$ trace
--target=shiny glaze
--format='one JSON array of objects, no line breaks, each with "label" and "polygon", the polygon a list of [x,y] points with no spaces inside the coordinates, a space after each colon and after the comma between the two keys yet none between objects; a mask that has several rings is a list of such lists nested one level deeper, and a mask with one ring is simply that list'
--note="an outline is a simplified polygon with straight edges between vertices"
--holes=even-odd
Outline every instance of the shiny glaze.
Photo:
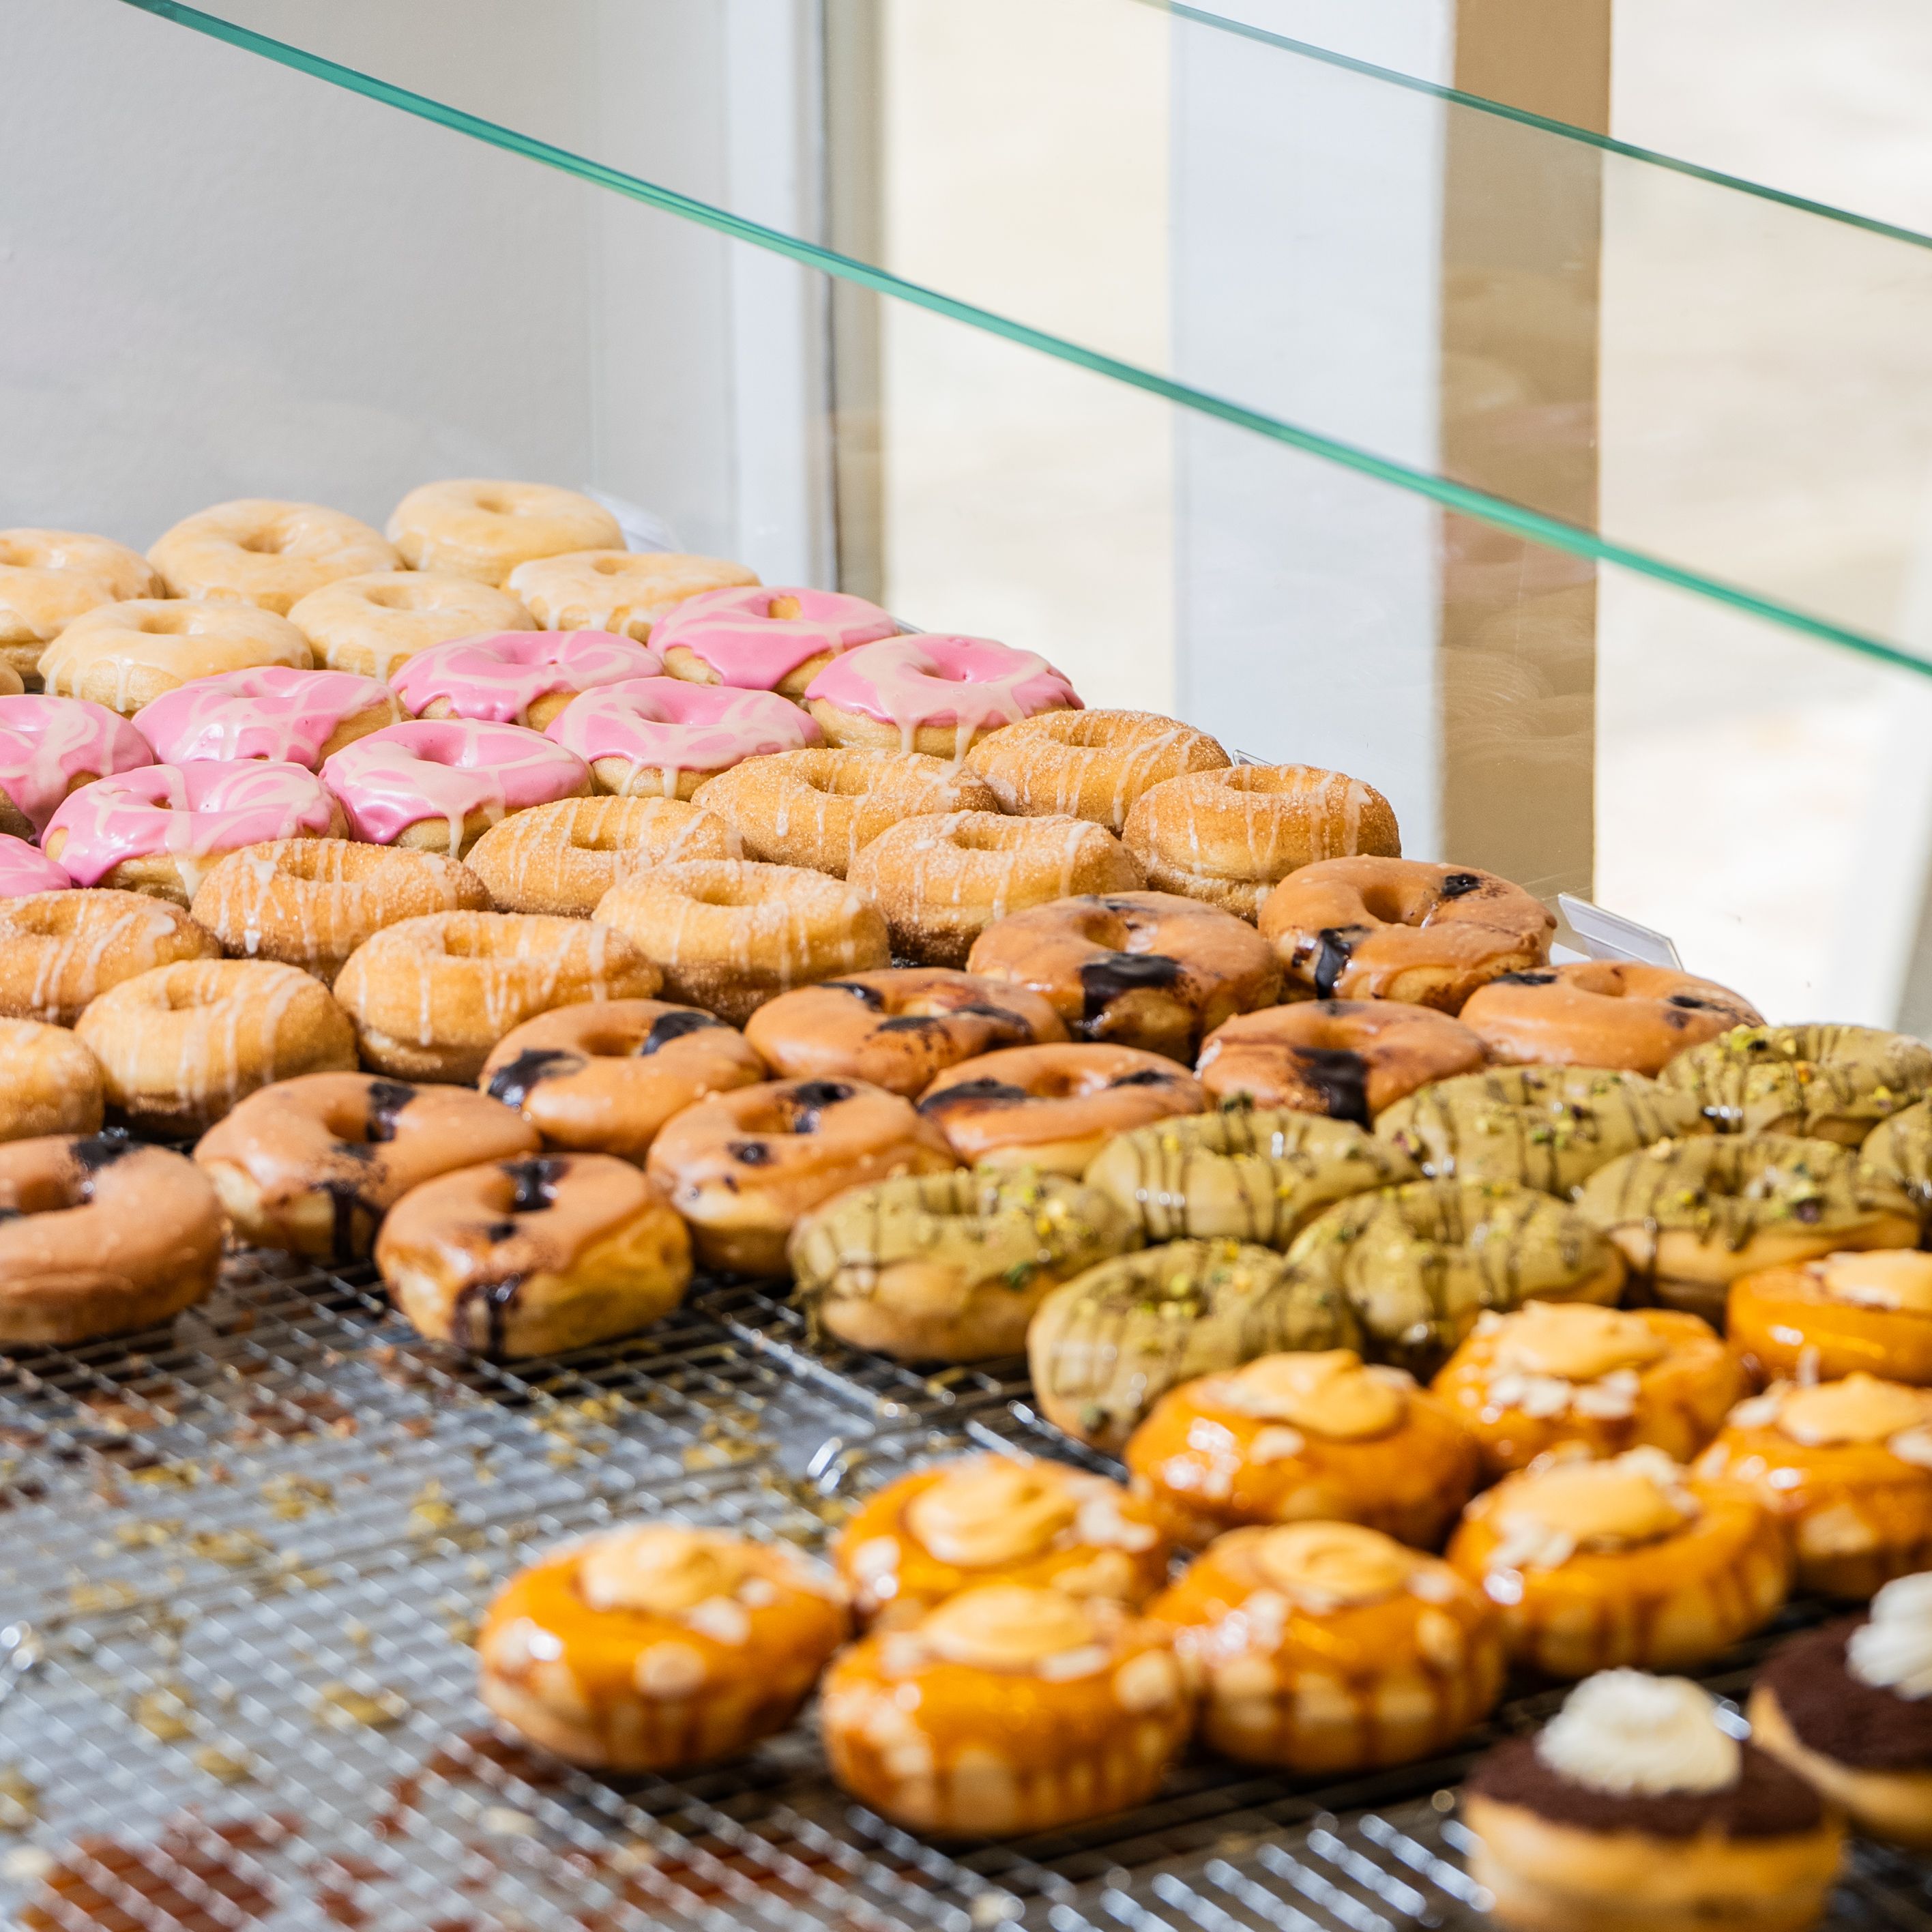
[{"label": "shiny glaze", "polygon": [[375,710],[394,721],[398,707],[386,687],[373,680],[339,672],[299,670],[285,666],[262,666],[194,680],[164,694],[136,712],[131,727],[148,743],[158,761],[179,765],[192,761],[256,760],[292,763],[314,770],[331,737],[350,719]]},{"label": "shiny glaze", "polygon": [[788,700],[760,691],[699,685],[670,677],[637,677],[585,692],[548,727],[547,736],[589,764],[616,760],[627,767],[626,790],[640,773],[660,772],[664,796],[675,795],[679,776],[686,772],[721,772],[753,755],[796,749],[818,742],[820,734],[811,718]]},{"label": "shiny glaze", "polygon": [[74,698],[29,694],[0,697],[0,788],[38,834],[76,784],[154,763],[153,751],[134,726],[103,706]]},{"label": "shiny glaze", "polygon": [[64,868],[28,842],[10,835],[0,834],[0,898],[11,898],[44,892],[64,890],[74,883]]},{"label": "shiny glaze", "polygon": [[1065,677],[1038,656],[988,640],[968,637],[926,635],[893,638],[860,647],[833,660],[808,686],[805,698],[898,728],[904,751],[911,752],[920,728],[930,725],[957,728],[961,756],[976,733],[1054,709],[1080,709],[1081,701]]},{"label": "shiny glaze", "polygon": [[598,630],[566,632],[514,631],[437,643],[413,654],[391,676],[392,686],[412,714],[420,714],[440,699],[453,716],[485,722],[529,724],[530,707],[542,698],[659,674],[662,662],[656,653],[628,638]]},{"label": "shiny glaze", "polygon": [[[772,691],[788,675],[816,656],[838,654],[897,634],[900,626],[890,613],[861,598],[806,588],[751,586],[707,592],[682,601],[653,628],[651,641],[661,652],[676,646],[688,651],[716,674],[721,683],[741,689]],[[780,618],[770,615],[775,602],[793,614]]]}]

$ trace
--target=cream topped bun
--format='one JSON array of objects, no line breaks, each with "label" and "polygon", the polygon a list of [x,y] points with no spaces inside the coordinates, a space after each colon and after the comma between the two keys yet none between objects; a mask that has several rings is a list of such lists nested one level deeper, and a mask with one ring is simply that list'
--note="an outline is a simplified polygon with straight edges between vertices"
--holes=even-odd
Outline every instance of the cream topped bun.
[{"label": "cream topped bun", "polygon": [[1914,1701],[1932,1696],[1932,1573],[1922,1572],[1895,1580],[1883,1586],[1872,1599],[1868,1620],[1852,1632],[1846,1646],[1847,1672],[1862,1682]]},{"label": "cream topped bun", "polygon": [[906,1525],[928,1552],[945,1562],[963,1568],[982,1568],[1027,1558],[1042,1552],[1072,1527],[1080,1512],[1078,1498],[1048,1468],[991,1458],[962,1466],[916,1497],[906,1510]]},{"label": "cream topped bun", "polygon": [[584,1598],[594,1610],[637,1610],[669,1618],[680,1616],[707,1598],[731,1594],[749,1572],[743,1547],[732,1538],[679,1527],[650,1526],[614,1534],[586,1545],[579,1572]]},{"label": "cream topped bun", "polygon": [[1406,1390],[1414,1385],[1402,1372],[1365,1366],[1355,1351],[1346,1348],[1275,1354],[1262,1358],[1214,1382],[1211,1394],[1215,1402],[1238,1412],[1340,1441],[1361,1441],[1385,1435],[1401,1425],[1408,1407]]},{"label": "cream topped bun", "polygon": [[1554,1568],[1580,1550],[1625,1550],[1677,1534],[1699,1514],[1699,1502],[1686,1485],[1687,1470],[1660,1451],[1645,1447],[1601,1462],[1559,1460],[1516,1477],[1495,1507],[1494,1524],[1500,1538],[1486,1566],[1490,1569]]},{"label": "cream topped bun", "polygon": [[1040,1672],[1049,1676],[1084,1674],[1083,1666],[1098,1669],[1108,1660],[1102,1627],[1091,1609],[1060,1592],[1010,1584],[988,1584],[960,1594],[932,1610],[918,1628],[918,1642],[945,1661],[996,1672]]},{"label": "cream topped bun", "polygon": [[1645,1366],[1669,1352],[1667,1342],[1636,1315],[1596,1304],[1533,1300],[1511,1316],[1496,1318],[1498,1337],[1493,1358],[1496,1370],[1557,1378],[1573,1384],[1592,1382],[1619,1370]]},{"label": "cream topped bun", "polygon": [[1263,1531],[1247,1551],[1261,1577],[1301,1607],[1319,1612],[1383,1601],[1402,1591],[1426,1559],[1381,1532],[1350,1522],[1298,1522]]},{"label": "cream topped bun", "polygon": [[1932,1394],[1856,1371],[1840,1380],[1805,1387],[1781,1382],[1736,1406],[1728,1418],[1730,1428],[1740,1430],[1772,1428],[1792,1442],[1816,1449],[1882,1444],[1906,1461],[1932,1466]]}]

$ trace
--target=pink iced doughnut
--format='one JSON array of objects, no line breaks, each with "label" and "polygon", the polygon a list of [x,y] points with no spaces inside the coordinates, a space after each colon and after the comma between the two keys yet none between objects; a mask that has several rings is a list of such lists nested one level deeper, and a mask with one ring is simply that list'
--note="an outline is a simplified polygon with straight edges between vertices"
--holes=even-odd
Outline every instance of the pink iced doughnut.
[{"label": "pink iced doughnut", "polygon": [[329,758],[322,767],[322,781],[342,802],[354,838],[376,844],[416,847],[460,857],[485,830],[512,812],[591,791],[590,775],[584,761],[537,732],[514,725],[460,720],[417,719],[371,734]]},{"label": "pink iced doughnut", "polygon": [[1041,657],[989,640],[958,636],[902,636],[863,646],[835,659],[814,679],[804,694],[807,706],[832,743],[962,758],[978,736],[1046,711],[1084,708],[1069,682]]},{"label": "pink iced doughnut", "polygon": [[220,856],[245,845],[292,838],[340,836],[344,829],[343,815],[316,776],[292,763],[248,760],[152,765],[104,778],[71,794],[52,814],[43,836],[43,847],[79,884],[148,891],[188,904],[202,875]]},{"label": "pink iced doughnut", "polygon": [[26,840],[0,833],[0,899],[13,898],[39,892],[67,889],[73,884],[65,869]]},{"label": "pink iced doughnut", "polygon": [[136,712],[132,724],[164,764],[256,759],[296,764],[313,771],[332,753],[367,733],[401,721],[404,711],[392,691],[377,680],[345,673],[269,666],[245,669],[190,681],[164,693]]},{"label": "pink iced doughnut", "polygon": [[462,638],[428,647],[408,658],[392,676],[392,683],[411,714],[432,718],[452,717],[494,723],[514,723],[542,730],[578,694],[593,687],[658,675],[663,667],[655,652],[629,638],[600,631],[544,632],[537,630]]},{"label": "pink iced doughnut", "polygon": [[772,692],[695,683],[662,676],[607,686],[578,697],[549,727],[548,736],[590,764],[600,790],[623,795],[688,798],[701,782],[754,755],[800,748],[820,742],[819,728],[801,708]]},{"label": "pink iced doughnut", "polygon": [[816,673],[842,652],[898,634],[900,626],[889,612],[861,598],[810,589],[752,586],[704,592],[680,602],[653,627],[651,640],[671,675],[694,682],[800,696]]},{"label": "pink iced doughnut", "polygon": [[35,694],[0,697],[0,831],[38,836],[68,793],[99,778],[154,763],[152,748],[129,722],[104,706],[80,699]]}]

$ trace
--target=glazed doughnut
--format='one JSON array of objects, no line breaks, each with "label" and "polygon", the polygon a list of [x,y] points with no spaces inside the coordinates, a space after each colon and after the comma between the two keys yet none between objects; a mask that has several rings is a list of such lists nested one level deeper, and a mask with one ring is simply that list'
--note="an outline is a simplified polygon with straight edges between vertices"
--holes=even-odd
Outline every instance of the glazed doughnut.
[{"label": "glazed doughnut", "polygon": [[1126,815],[1121,836],[1146,872],[1150,887],[1202,900],[1252,922],[1269,890],[1287,874],[1314,862],[1350,856],[1400,856],[1400,839],[1394,812],[1380,792],[1354,778],[1310,766],[1232,765],[1166,779],[1140,794]]},{"label": "glazed doughnut", "polygon": [[517,726],[424,719],[392,726],[361,739],[328,760],[321,773],[323,782],[342,803],[352,836],[371,844],[418,848],[460,858],[490,828],[508,815],[535,806],[588,794],[591,777],[584,763],[539,734]]},{"label": "glazed doughnut", "polygon": [[1532,895],[1493,874],[1401,859],[1362,857],[1319,862],[1291,874],[1270,893],[1260,914],[1260,932],[1274,946],[1289,976],[1289,997],[1399,999],[1455,1014],[1477,987],[1506,973],[1540,967],[1546,959],[1554,919]]},{"label": "glazed doughnut", "polygon": [[56,890],[0,902],[0,1016],[70,1026],[90,1002],[116,983],[160,964],[220,956],[218,940],[174,904],[145,894],[98,889],[86,892]]},{"label": "glazed doughnut", "polygon": [[295,603],[326,584],[363,574],[394,570],[399,562],[394,550],[376,531],[352,516],[316,505],[246,498],[215,506],[178,522],[150,547],[148,556],[172,597],[204,602],[246,604],[285,616]]},{"label": "glazed doughnut", "polygon": [[256,760],[296,764],[312,771],[343,746],[374,730],[401,722],[405,714],[392,692],[376,680],[333,671],[303,671],[278,665],[223,674],[178,686],[141,708],[131,727],[147,741],[159,763],[176,766],[192,761]]},{"label": "glazed doughnut", "polygon": [[1871,1131],[1860,1146],[1861,1159],[1870,1168],[1911,1198],[1923,1220],[1932,1222],[1932,1101],[1921,1101],[1890,1116]]},{"label": "glazed doughnut", "polygon": [[1227,768],[1232,761],[1218,742],[1206,734],[1155,713],[1126,710],[1052,713],[1006,728],[973,748],[966,762],[992,786],[1006,811],[1026,815],[1070,814],[1094,821],[1118,834],[1136,800],[1158,783],[1190,772]]},{"label": "glazed doughnut", "polygon": [[289,619],[306,637],[316,658],[332,670],[387,681],[395,666],[423,650],[454,638],[533,629],[536,621],[520,603],[510,594],[460,575],[403,570],[383,572],[339,580],[308,595],[291,609]]},{"label": "glazed doughnut", "polygon": [[0,1144],[0,1346],[66,1346],[162,1324],[203,1299],[214,1288],[222,1253],[223,1219],[212,1186],[181,1154],[111,1135],[74,1138],[59,1135]]},{"label": "glazed doughnut", "polygon": [[997,801],[984,782],[957,766],[926,755],[816,747],[749,760],[705,782],[694,796],[698,802],[725,818],[752,858],[808,867],[844,879],[862,848],[904,819],[959,812],[997,812]]},{"label": "glazed doughnut", "polygon": [[1132,891],[1142,884],[1138,865],[1112,835],[1084,820],[1070,818],[1023,819],[972,809],[908,819],[873,838],[851,862],[848,877],[876,901],[890,925],[895,952],[927,964],[962,967],[981,932],[1008,915],[1074,894]]},{"label": "glazed doughnut", "polygon": [[466,866],[439,854],[404,848],[388,849],[339,839],[298,838],[242,847],[219,860],[197,886],[190,907],[195,920],[218,937],[229,956],[278,961],[301,968],[332,986],[350,956],[373,934],[402,920],[439,912],[490,910],[491,896]]},{"label": "glazed doughnut", "polygon": [[396,1306],[421,1334],[496,1360],[558,1354],[635,1333],[655,1323],[680,1303],[691,1276],[690,1240],[658,1188],[634,1166],[607,1155],[547,1155],[464,1167],[422,1183],[403,1196],[384,1218],[374,1249],[377,1267]]},{"label": "glazed doughnut", "polygon": [[352,1070],[356,1064],[356,1041],[346,1016],[316,979],[295,968],[267,961],[194,961],[160,967],[124,980],[92,1003],[75,1024],[75,1036],[100,1062],[106,1105],[116,1116],[140,1131],[161,1138],[200,1133],[222,1117],[244,1096],[279,1080],[305,1073]]},{"label": "glazed doughnut", "polygon": [[1004,724],[1046,712],[1079,708],[1080,700],[1064,676],[1037,656],[987,640],[966,636],[896,637],[857,647],[834,657],[806,687],[803,700],[830,744],[935,754],[958,761],[977,739]]},{"label": "glazed doughnut", "polygon": [[1897,1382],[1932,1387],[1932,1255],[1910,1251],[1880,1250],[1832,1254],[1794,1267],[1779,1268],[1741,1276],[1730,1284],[1726,1307],[1726,1334],[1744,1366],[1756,1378],[1836,1381],[1858,1370]]},{"label": "glazed doughnut", "polygon": [[91,1052],[67,1029],[34,1020],[0,1020],[0,1142],[58,1134],[88,1135],[98,1132],[104,1117],[101,1070]]},{"label": "glazed doughnut", "polygon": [[519,565],[511,572],[507,584],[548,631],[593,629],[645,640],[674,608],[703,595],[716,593],[728,586],[757,584],[757,574],[742,565],[706,556],[664,552],[630,553],[620,549],[590,549],[536,559]]},{"label": "glazed doughnut", "polygon": [[1852,1025],[1737,1028],[1674,1058],[1659,1076],[1664,1084],[1696,1096],[1718,1133],[1798,1136],[1858,1148],[1880,1123],[1932,1094],[1932,1046],[1905,1034]]},{"label": "glazed doughnut", "polygon": [[431,645],[410,655],[390,682],[412,715],[434,718],[454,717],[544,729],[578,696],[590,688],[656,676],[662,668],[658,657],[628,638],[593,630],[560,632],[514,629],[497,634],[466,637]]},{"label": "glazed doughnut", "polygon": [[596,907],[593,918],[622,934],[662,969],[665,994],[680,1003],[700,1006],[741,1025],[760,1004],[791,988],[890,963],[885,920],[865,894],[815,872],[742,860],[667,863],[615,886]]},{"label": "glazed doughnut", "polygon": [[697,1009],[646,998],[586,1002],[554,1009],[511,1030],[492,1049],[479,1075],[479,1084],[495,1100],[516,1110],[541,1133],[545,1146],[567,1151],[603,1151],[641,1164],[657,1132],[674,1114],[712,1094],[754,1084],[770,1077],[764,1062],[735,1030]]},{"label": "glazed doughnut", "polygon": [[159,597],[163,592],[160,579],[139,554],[104,537],[48,529],[15,528],[0,531],[0,664],[12,670],[29,691],[40,688],[39,658],[47,644],[74,620],[100,604]]},{"label": "glazed doughnut", "polygon": [[483,882],[499,910],[587,918],[611,887],[637,872],[685,860],[725,860],[740,856],[738,843],[724,819],[688,802],[660,798],[622,798],[606,796],[556,801],[518,812],[494,826],[471,848],[466,864]]},{"label": "glazed doughnut", "polygon": [[76,699],[33,695],[0,696],[0,832],[37,840],[54,812],[69,794],[100,778],[154,762],[152,748],[131,724],[102,706]]},{"label": "glazed doughnut", "polygon": [[969,971],[1037,992],[1052,1004],[1075,1038],[1118,1042],[1192,1064],[1204,1035],[1233,1016],[1276,1004],[1282,991],[1281,968],[1265,941],[1245,921],[1193,899],[1163,892],[1072,897],[1010,914],[984,929],[967,961]]},{"label": "glazed doughnut", "polygon": [[1475,989],[1460,1014],[1462,1022],[1480,1037],[1492,1060],[1507,1064],[1576,1064],[1656,1075],[1674,1055],[1738,1025],[1761,1025],[1762,1018],[1742,998],[1718,984],[1669,968],[1624,962],[1590,960],[1504,974]]},{"label": "glazed doughnut", "polygon": [[715,1095],[676,1114],[657,1135],[647,1156],[647,1169],[692,1228],[699,1258],[706,1267],[768,1276],[786,1273],[786,1240],[801,1215],[846,1189],[906,1174],[934,1174],[956,1165],[943,1136],[903,1098],[856,1082],[796,1081],[764,1083]]},{"label": "glazed doughnut", "polygon": [[816,674],[843,652],[898,634],[898,621],[881,608],[857,597],[799,587],[712,589],[685,599],[661,622],[652,637],[671,674],[695,682],[766,691],[800,700]]},{"label": "glazed doughnut", "polygon": [[596,501],[577,492],[544,484],[484,479],[454,479],[420,485],[403,497],[388,520],[387,535],[411,570],[447,573],[500,586],[518,566],[531,560],[586,549],[623,550],[624,536],[615,517]]},{"label": "glazed doughnut", "polygon": [[0,900],[69,889],[74,883],[64,870],[38,848],[10,834],[0,832]]},{"label": "glazed doughnut", "polygon": [[1000,1048],[1064,1041],[1066,1032],[1049,1004],[1033,993],[947,969],[912,968],[857,974],[783,994],[754,1012],[746,1024],[746,1036],[776,1072],[784,1077],[857,1079],[916,1099],[940,1072]]},{"label": "glazed doughnut", "polygon": [[353,1020],[364,1062],[377,1071],[404,1078],[475,1083],[490,1049],[512,1029],[542,1012],[584,1001],[648,998],[658,991],[659,973],[619,932],[582,921],[533,915],[458,911],[405,918],[377,932],[351,955],[335,982],[334,994]]},{"label": "glazed doughnut", "polygon": [[248,1095],[200,1138],[193,1158],[213,1184],[238,1239],[340,1264],[368,1255],[380,1220],[403,1195],[430,1178],[483,1161],[508,1161],[538,1151],[538,1132],[511,1108],[464,1087],[413,1085],[351,1072],[322,1072],[279,1081]]},{"label": "glazed doughnut", "polygon": [[1484,1046],[1466,1028],[1434,1010],[1399,1001],[1316,1000],[1238,1016],[1215,1028],[1204,1041],[1195,1070],[1212,1103],[1294,1109],[1367,1126],[1382,1110],[1429,1084],[1475,1071],[1484,1064]]},{"label": "glazed doughnut", "polygon": [[180,684],[229,672],[276,665],[304,670],[313,668],[313,657],[304,635],[284,618],[251,605],[142,599],[99,605],[68,626],[42,654],[40,673],[47,694],[93,700],[128,718]]},{"label": "glazed doughnut", "polygon": [[598,688],[578,698],[548,727],[548,736],[588,764],[602,791],[688,799],[708,779],[754,756],[796,749],[816,741],[818,729],[799,707],[771,694],[699,686],[671,677],[641,677]]},{"label": "glazed doughnut", "polygon": [[902,1360],[963,1363],[1016,1355],[1023,1349],[1028,1324],[1042,1299],[1063,1282],[1138,1243],[1129,1218],[1104,1194],[1056,1176],[957,1170],[905,1176],[847,1190],[800,1220],[788,1243],[797,1296],[818,1331]]},{"label": "glazed doughnut", "polygon": [[940,1074],[917,1103],[920,1114],[940,1130],[960,1161],[1080,1177],[1106,1142],[1118,1134],[1171,1115],[1199,1113],[1207,1106],[1204,1094],[1192,1077],[1162,1057],[1110,1043],[1022,1046],[986,1054]]}]

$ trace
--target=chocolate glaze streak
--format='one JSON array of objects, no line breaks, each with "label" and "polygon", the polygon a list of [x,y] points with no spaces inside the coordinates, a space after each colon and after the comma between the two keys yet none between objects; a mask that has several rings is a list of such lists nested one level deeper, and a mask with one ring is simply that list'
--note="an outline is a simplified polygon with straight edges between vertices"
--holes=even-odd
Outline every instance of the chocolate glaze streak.
[{"label": "chocolate glaze streak", "polygon": [[1546,986],[1557,983],[1557,976],[1554,971],[1546,970],[1510,971],[1498,976],[1495,983],[1503,985]]},{"label": "chocolate glaze streak", "polygon": [[556,1190],[566,1170],[565,1161],[556,1157],[542,1157],[502,1163],[500,1171],[512,1180],[515,1190],[512,1205],[513,1212],[521,1214],[541,1211],[554,1205]]},{"label": "chocolate glaze streak", "polygon": [[369,1142],[380,1144],[394,1140],[398,1115],[416,1097],[418,1088],[407,1083],[376,1078],[370,1082],[367,1094],[368,1112],[366,1138]]},{"label": "chocolate glaze streak", "polygon": [[1318,998],[1326,1000],[1334,998],[1336,986],[1350,962],[1353,950],[1368,933],[1370,928],[1358,926],[1323,928],[1317,934],[1318,943],[1312,980]]},{"label": "chocolate glaze streak", "polygon": [[1170,956],[1154,953],[1112,952],[1089,961],[1078,969],[1083,992],[1082,1030],[1089,1032],[1102,1019],[1111,1002],[1134,990],[1166,988],[1180,980],[1183,970],[1180,962]]},{"label": "chocolate glaze streak", "polygon": [[884,1012],[885,1005],[884,995],[878,988],[855,982],[838,980],[830,980],[821,982],[826,989],[842,992],[852,995],[870,1010],[877,1012]]},{"label": "chocolate glaze streak", "polygon": [[936,1114],[961,1106],[1023,1102],[1031,1097],[1023,1088],[989,1077],[982,1077],[956,1084],[919,1101],[916,1109],[923,1114]]},{"label": "chocolate glaze streak", "polygon": [[701,1030],[722,1026],[724,1023],[711,1014],[694,1011],[668,1012],[658,1017],[637,1051],[640,1056],[649,1057],[670,1042]]},{"label": "chocolate glaze streak", "polygon": [[1440,884],[1439,893],[1441,898],[1451,899],[1460,897],[1480,889],[1484,883],[1481,874],[1469,872],[1455,872],[1445,874]]},{"label": "chocolate glaze streak", "polygon": [[[453,1309],[452,1334],[464,1348],[495,1358],[503,1353],[507,1317],[518,1295],[524,1277],[513,1274],[495,1282],[470,1283],[458,1292]],[[482,1313],[482,1338],[478,1340],[477,1315]]]},{"label": "chocolate glaze streak", "polygon": [[[358,1250],[356,1218],[358,1211],[368,1217],[372,1225],[380,1215],[362,1200],[357,1184],[352,1180],[325,1179],[320,1184],[322,1190],[330,1198],[332,1210],[331,1260],[339,1264],[356,1258]],[[345,1148],[356,1148],[356,1144],[338,1144]],[[369,1157],[356,1148],[362,1159]]]},{"label": "chocolate glaze streak", "polygon": [[1319,1096],[1328,1117],[1369,1127],[1370,1119],[1366,1093],[1367,1066],[1360,1053],[1348,1048],[1302,1047],[1294,1049],[1293,1059],[1305,1083]]},{"label": "chocolate glaze streak", "polygon": [[124,1133],[111,1131],[76,1140],[70,1150],[71,1158],[85,1174],[94,1174],[136,1150],[137,1144]]},{"label": "chocolate glaze streak", "polygon": [[855,1090],[848,1084],[832,1081],[818,1080],[804,1082],[791,1089],[785,1100],[791,1115],[790,1130],[796,1134],[808,1135],[817,1132],[824,1110],[853,1097]]},{"label": "chocolate glaze streak", "polygon": [[489,1096],[511,1107],[521,1108],[532,1088],[545,1079],[580,1072],[587,1064],[584,1057],[566,1048],[542,1048],[526,1049],[495,1072],[486,1090]]},{"label": "chocolate glaze streak", "polygon": [[732,1159],[748,1166],[761,1166],[770,1164],[773,1158],[771,1149],[764,1142],[755,1140],[740,1140],[727,1143],[727,1152]]}]

